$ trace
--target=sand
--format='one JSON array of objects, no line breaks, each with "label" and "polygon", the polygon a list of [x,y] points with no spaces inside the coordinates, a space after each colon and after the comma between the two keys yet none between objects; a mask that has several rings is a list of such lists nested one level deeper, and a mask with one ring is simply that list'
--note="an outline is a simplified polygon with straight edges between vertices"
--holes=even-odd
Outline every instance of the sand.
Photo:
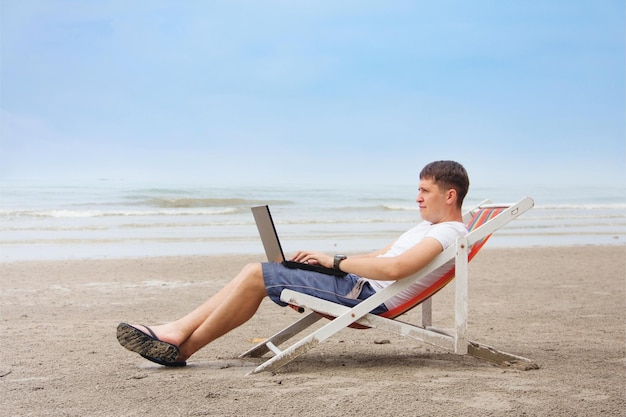
[{"label": "sand", "polygon": [[[2,342],[0,368],[0,414],[7,416],[465,416],[626,416],[625,316],[626,312],[626,247],[615,246],[511,249],[484,249],[471,265],[469,338],[536,361],[540,369],[526,370],[491,364],[472,357],[460,357],[418,342],[375,330],[345,330],[275,373],[244,376],[259,363],[259,359],[238,359],[239,354],[253,345],[252,339],[266,337],[297,318],[297,312],[264,301],[254,319],[197,353],[185,368],[169,369],[150,363],[119,346],[114,335],[119,321],[156,325],[181,316],[219,289],[245,262],[262,260],[262,256],[233,257],[227,256],[0,263],[2,290],[0,297]],[[434,300],[434,321],[443,328],[452,326],[452,284]],[[402,318],[407,321],[419,321],[418,308]]]}]

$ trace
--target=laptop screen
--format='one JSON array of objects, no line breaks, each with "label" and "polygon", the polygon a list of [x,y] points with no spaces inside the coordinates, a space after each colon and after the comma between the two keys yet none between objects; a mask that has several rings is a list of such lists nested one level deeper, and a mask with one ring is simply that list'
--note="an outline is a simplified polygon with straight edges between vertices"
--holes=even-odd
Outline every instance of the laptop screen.
[{"label": "laptop screen", "polygon": [[251,208],[266,254],[268,261],[273,262],[281,263],[285,261],[284,255],[268,206],[257,206]]}]

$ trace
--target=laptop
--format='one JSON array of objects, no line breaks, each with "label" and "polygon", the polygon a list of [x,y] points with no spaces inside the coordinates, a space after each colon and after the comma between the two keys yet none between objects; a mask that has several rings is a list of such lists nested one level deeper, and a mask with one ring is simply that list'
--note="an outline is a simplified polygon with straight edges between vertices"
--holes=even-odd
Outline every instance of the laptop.
[{"label": "laptop", "polygon": [[347,275],[344,272],[322,266],[305,263],[286,260],[275,227],[268,205],[251,207],[251,209],[267,256],[267,259],[271,262],[275,262],[280,263],[289,268],[308,270],[341,277]]}]

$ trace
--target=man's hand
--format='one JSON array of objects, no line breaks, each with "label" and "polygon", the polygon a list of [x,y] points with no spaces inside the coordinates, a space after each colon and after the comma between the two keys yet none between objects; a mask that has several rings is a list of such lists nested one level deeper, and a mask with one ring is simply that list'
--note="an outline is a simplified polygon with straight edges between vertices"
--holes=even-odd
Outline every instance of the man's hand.
[{"label": "man's hand", "polygon": [[334,257],[325,254],[320,252],[310,251],[299,251],[293,256],[291,260],[298,262],[306,263],[314,265],[320,265],[329,268],[333,268]]}]

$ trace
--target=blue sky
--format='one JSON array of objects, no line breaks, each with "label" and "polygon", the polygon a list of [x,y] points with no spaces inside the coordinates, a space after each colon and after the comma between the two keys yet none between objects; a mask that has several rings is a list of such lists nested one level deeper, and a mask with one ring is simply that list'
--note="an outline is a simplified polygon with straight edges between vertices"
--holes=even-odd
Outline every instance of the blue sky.
[{"label": "blue sky", "polygon": [[1,0],[0,180],[37,179],[72,181],[103,178],[161,182],[198,182],[212,184],[269,182],[313,184],[377,182],[414,183],[423,164],[436,159],[455,159],[466,165],[474,183],[487,186],[600,184],[623,187],[626,180],[625,121],[624,2],[615,0],[443,1],[197,1]]}]

